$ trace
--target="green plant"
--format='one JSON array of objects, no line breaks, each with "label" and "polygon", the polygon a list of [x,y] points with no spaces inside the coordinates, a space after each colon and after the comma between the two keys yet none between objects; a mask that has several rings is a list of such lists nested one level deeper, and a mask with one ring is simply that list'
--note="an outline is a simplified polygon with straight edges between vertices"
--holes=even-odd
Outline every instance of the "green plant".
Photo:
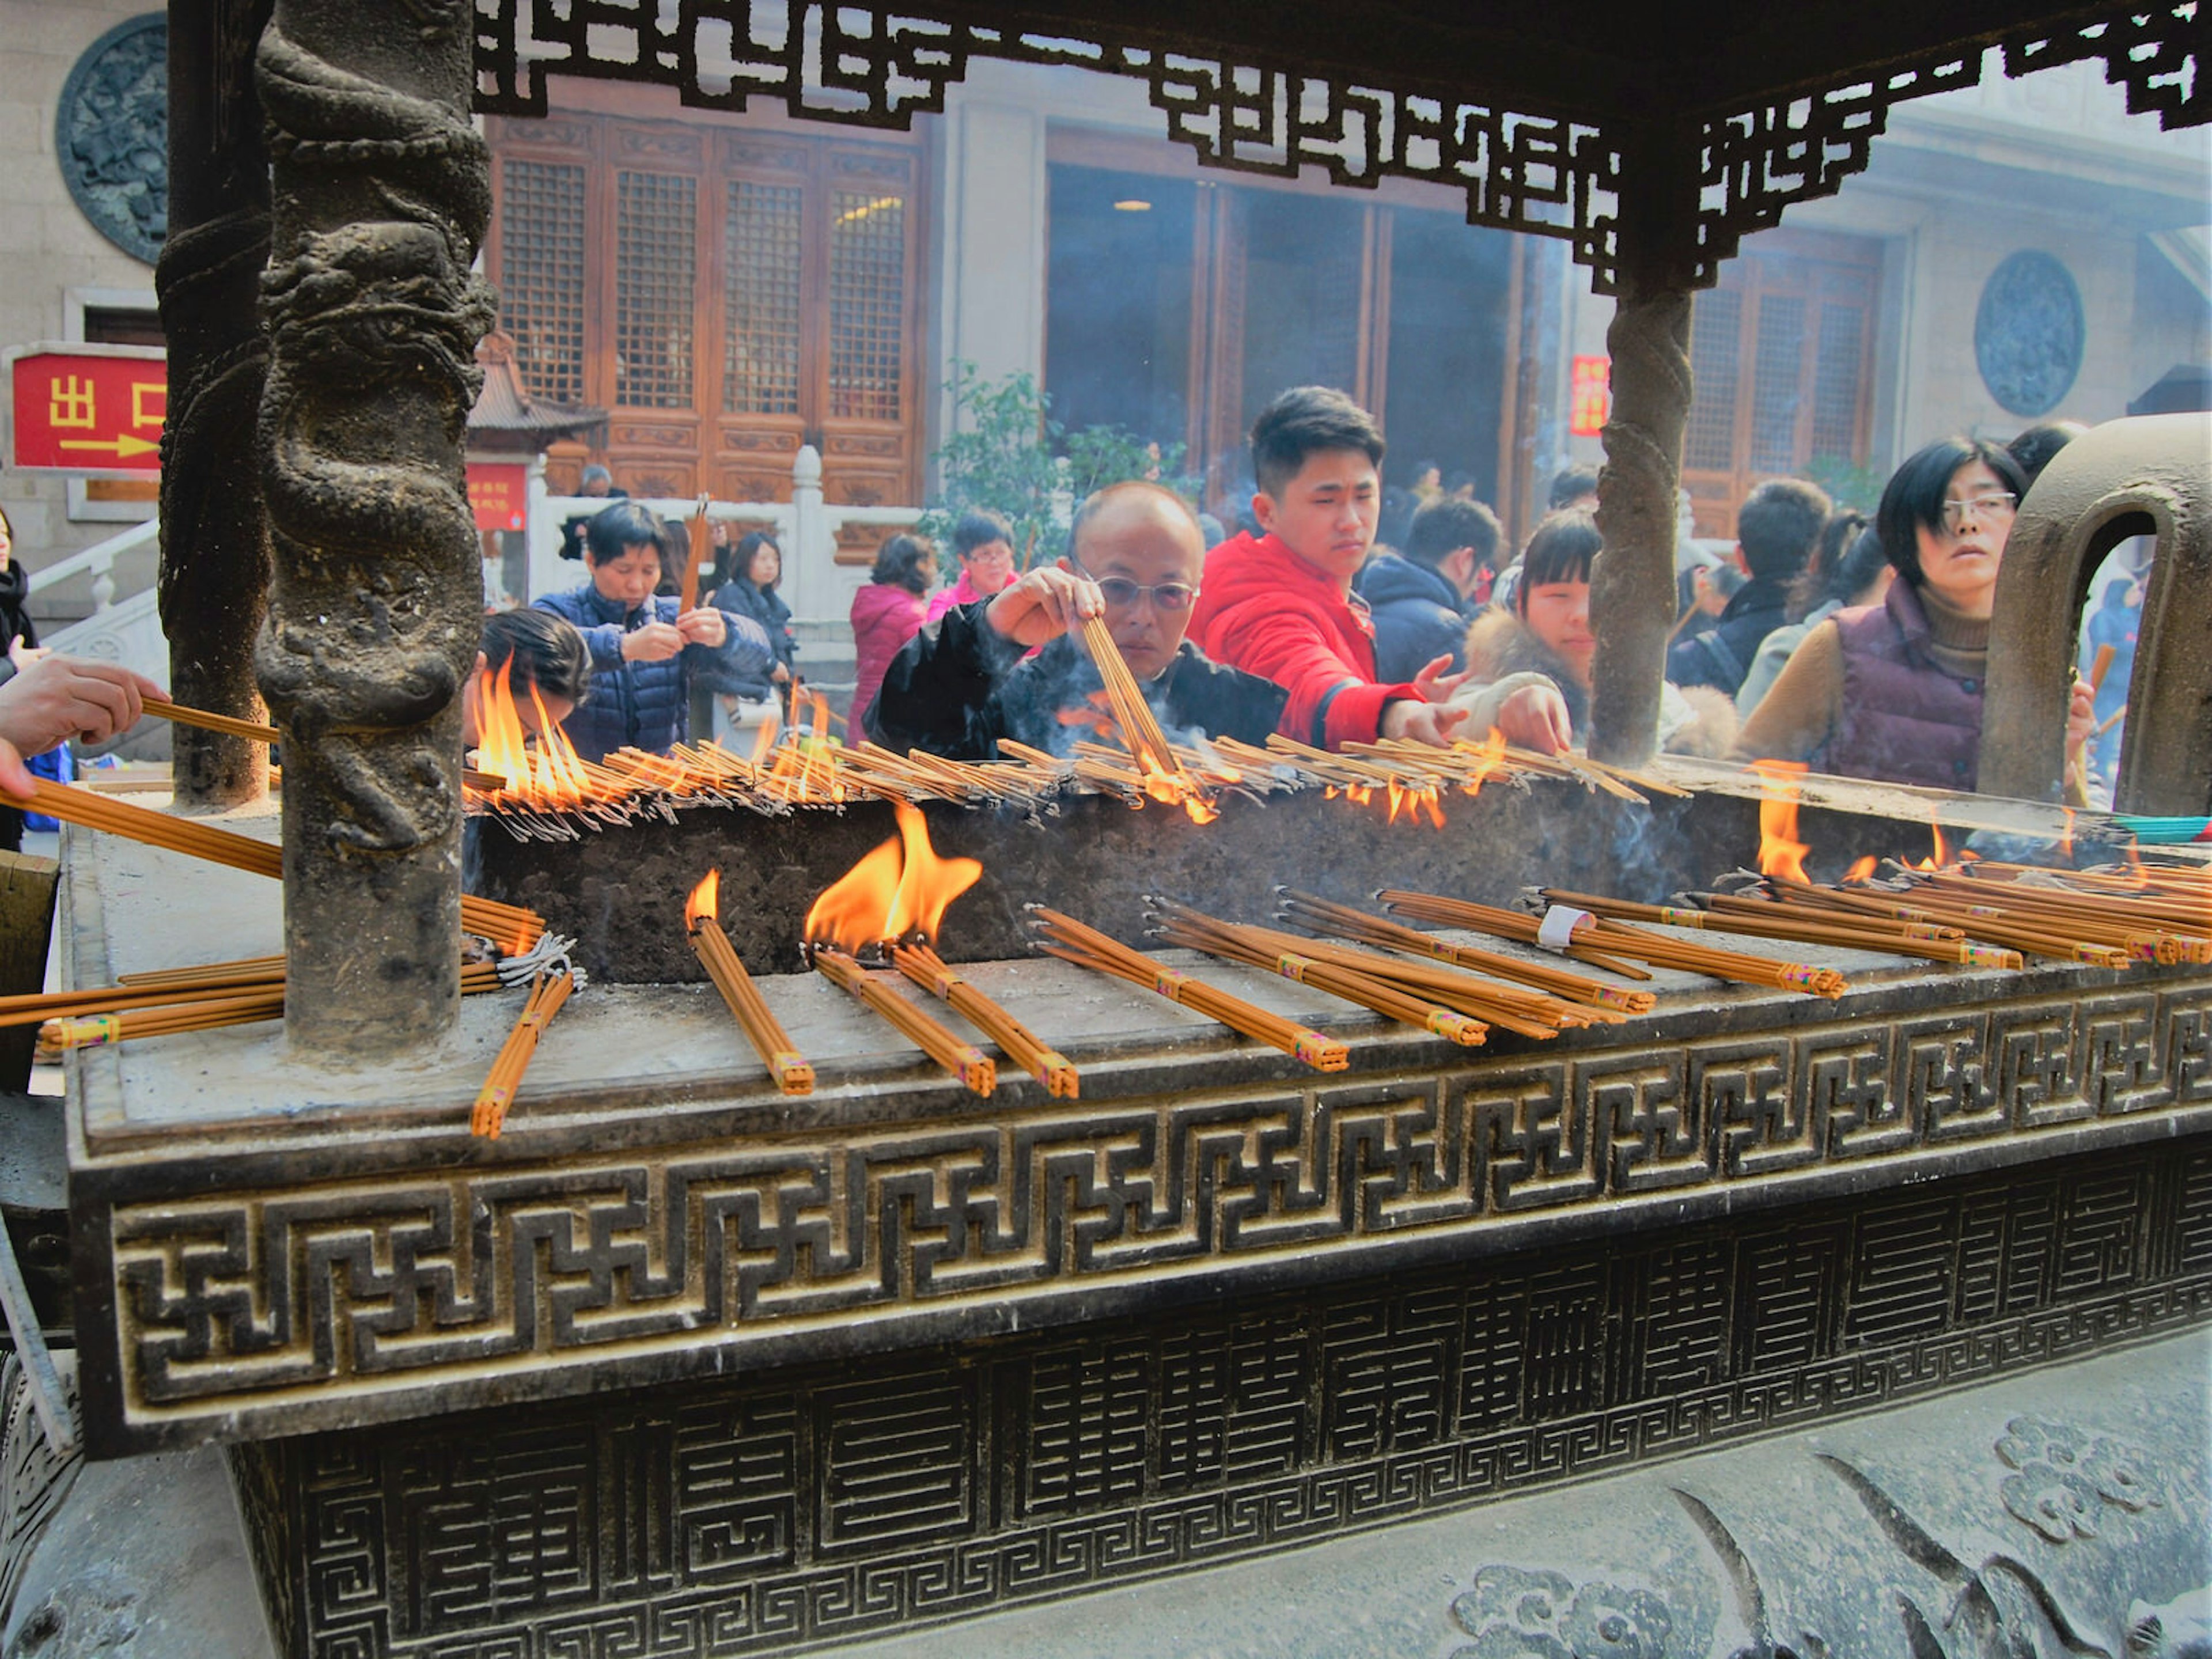
[{"label": "green plant", "polygon": [[953,364],[952,430],[932,457],[939,481],[937,491],[916,528],[936,540],[949,575],[952,569],[950,534],[960,514],[973,508],[997,513],[1011,524],[1018,567],[1025,569],[1057,556],[1062,534],[1076,504],[1097,488],[1131,478],[1152,477],[1190,496],[1194,481],[1174,475],[1182,456],[1182,444],[1156,446],[1119,427],[1091,426],[1069,431],[1050,416],[1050,397],[1028,372],[1016,372],[993,382],[983,379],[971,362]]},{"label": "green plant", "polygon": [[1877,507],[1887,476],[1876,467],[1853,463],[1847,459],[1832,455],[1814,456],[1802,470],[1802,476],[1824,490],[1838,509],[1850,508],[1871,516]]}]

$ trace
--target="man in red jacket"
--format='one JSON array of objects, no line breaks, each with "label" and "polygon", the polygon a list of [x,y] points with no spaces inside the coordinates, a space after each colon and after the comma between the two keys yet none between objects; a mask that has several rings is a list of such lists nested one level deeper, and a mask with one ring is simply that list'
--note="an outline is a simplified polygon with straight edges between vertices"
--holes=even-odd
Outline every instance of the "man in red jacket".
[{"label": "man in red jacket", "polygon": [[1370,416],[1340,392],[1306,386],[1281,393],[1258,417],[1251,434],[1256,492],[1252,507],[1264,534],[1236,536],[1209,553],[1188,634],[1212,659],[1273,680],[1290,693],[1279,727],[1285,735],[1328,750],[1385,737],[1444,744],[1466,712],[1443,703],[1463,676],[1448,676],[1449,657],[1437,658],[1407,684],[1377,683],[1372,623],[1351,585],[1374,541],[1380,507],[1379,466],[1384,443]]}]

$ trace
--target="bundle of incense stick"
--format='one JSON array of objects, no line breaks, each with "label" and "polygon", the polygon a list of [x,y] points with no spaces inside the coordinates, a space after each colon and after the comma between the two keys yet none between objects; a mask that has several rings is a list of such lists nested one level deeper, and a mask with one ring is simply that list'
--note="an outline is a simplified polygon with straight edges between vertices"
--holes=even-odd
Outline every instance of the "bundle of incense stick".
[{"label": "bundle of incense stick", "polygon": [[[1444,896],[1397,890],[1382,890],[1374,896],[1395,914],[1448,927],[1455,927],[1528,945],[1540,945],[1540,923],[1534,918],[1516,911]],[[1579,934],[1559,953],[1634,980],[1649,980],[1652,975],[1642,968],[1583,942],[1584,936]]]},{"label": "bundle of incense stick", "polygon": [[[281,957],[271,969],[232,971],[219,964],[212,969],[169,970],[143,975],[125,975],[116,987],[0,998],[0,1027],[40,1023],[39,1047],[52,1051],[181,1030],[254,1023],[282,1017],[284,981]],[[461,968],[461,993],[474,994],[503,988],[497,969],[490,963],[466,963]],[[187,1025],[167,1018],[190,1010],[201,1016]],[[132,1016],[113,1024],[99,1024],[104,1016]]]},{"label": "bundle of incense stick", "polygon": [[[153,811],[82,790],[35,779],[31,809],[64,821],[272,878],[282,878],[282,847],[199,822]],[[529,909],[463,894],[461,906],[464,928],[520,950],[535,942],[546,930],[543,918]]]},{"label": "bundle of incense stick", "polygon": [[913,1006],[870,974],[854,957],[831,946],[815,943],[809,948],[815,969],[884,1018],[938,1064],[957,1077],[970,1091],[983,1097],[993,1094],[996,1085],[996,1064],[975,1046],[967,1043],[921,1009]]},{"label": "bundle of incense stick", "polygon": [[1583,909],[1613,921],[1636,922],[1885,952],[1956,964],[2020,967],[2016,956],[2008,963],[1966,942],[1960,932],[1929,924],[1851,915],[1828,921],[1779,914],[1784,907],[1772,901],[1736,898],[1719,894],[1687,895],[1697,905],[1650,904],[1548,887],[1529,890],[1545,902]]},{"label": "bundle of incense stick", "polygon": [[521,1015],[500,1051],[472,1107],[471,1127],[472,1135],[495,1139],[500,1137],[507,1115],[544,1030],[575,987],[575,975],[562,965],[542,969],[533,981]]},{"label": "bundle of incense stick", "polygon": [[2041,920],[1916,889],[1863,884],[1839,890],[1770,877],[1769,886],[1787,902],[1955,927],[1972,939],[2020,952],[2101,967],[2121,968],[2131,958],[2124,948],[2073,937],[2070,927],[2063,931]]},{"label": "bundle of incense stick", "polygon": [[1478,1046],[1487,1039],[1485,1022],[1411,994],[1386,979],[1320,954],[1284,948],[1285,937],[1225,921],[1172,902],[1149,896],[1161,926],[1157,932],[1170,943],[1279,974],[1462,1046]]},{"label": "bundle of incense stick", "polygon": [[1583,1004],[1600,1012],[1600,1019],[1615,1024],[1629,1014],[1649,1012],[1656,1000],[1650,992],[1613,987],[1566,970],[1437,939],[1398,922],[1281,886],[1274,890],[1282,903],[1281,916],[1314,932],[1372,945],[1421,955],[1532,986],[1565,1001]]},{"label": "bundle of incense stick", "polygon": [[1046,1085],[1050,1097],[1072,1099],[1079,1097],[1079,1077],[1076,1068],[1061,1054],[1047,1046],[1005,1008],[949,968],[927,945],[896,945],[891,951],[892,963],[910,981],[938,997],[993,1040],[1011,1060]]},{"label": "bundle of incense stick", "polygon": [[816,1083],[813,1070],[770,1011],[716,919],[702,915],[691,924],[688,933],[692,947],[750,1043],[785,1096],[810,1095]]},{"label": "bundle of incense stick", "polygon": [[698,607],[701,596],[699,591],[702,568],[712,561],[712,533],[708,514],[709,498],[702,495],[688,527],[688,556],[681,586],[681,607],[686,613]]},{"label": "bundle of incense stick", "polygon": [[1148,761],[1158,773],[1188,782],[1140,687],[1114,640],[1103,613],[1085,618],[1077,635],[1099,672],[1125,744],[1141,762]]},{"label": "bundle of incense stick", "polygon": [[[1632,957],[1647,963],[1735,982],[1794,990],[1832,1000],[1848,990],[1848,982],[1837,970],[1719,949],[1649,933],[1625,923],[1598,921],[1572,937],[1607,955]],[[1490,909],[1433,896],[1389,891],[1380,896],[1393,910],[1484,931],[1499,931],[1498,924],[1472,919],[1469,914]],[[1534,931],[1504,934],[1540,943]],[[1522,917],[1532,931],[1541,927],[1534,917]]]},{"label": "bundle of incense stick", "polygon": [[[2148,950],[2150,958],[2160,962],[2212,963],[2212,907],[2166,904],[2154,901],[2083,892],[2004,873],[1981,874],[1977,862],[1922,876],[1921,885],[1949,894],[1973,896],[1975,902],[2063,923],[2080,937],[2118,945],[2141,958]],[[2079,933],[2085,923],[2094,931]]]},{"label": "bundle of incense stick", "polygon": [[143,697],[141,705],[145,714],[180,724],[270,744],[281,743],[281,732],[273,726],[178,704],[166,698]]},{"label": "bundle of incense stick", "polygon": [[1624,1022],[1624,1014],[1568,1001],[1526,987],[1501,985],[1433,960],[1413,962],[1397,956],[1246,924],[1235,924],[1246,938],[1279,951],[1312,957],[1394,986],[1406,993],[1445,1006],[1488,1024],[1501,1025],[1530,1037],[1549,1038],[1565,1028]]},{"label": "bundle of incense stick", "polygon": [[169,1002],[158,1006],[127,1008],[119,1012],[48,1019],[40,1029],[39,1046],[52,1052],[131,1040],[279,1018],[283,1015],[284,991],[280,985],[198,1001]]},{"label": "bundle of incense stick", "polygon": [[1046,953],[1151,990],[1256,1041],[1266,1042],[1323,1072],[1343,1071],[1348,1066],[1348,1048],[1344,1042],[1261,1009],[1193,975],[1167,967],[1061,913],[1033,903],[1027,906],[1043,937],[1038,947]]}]

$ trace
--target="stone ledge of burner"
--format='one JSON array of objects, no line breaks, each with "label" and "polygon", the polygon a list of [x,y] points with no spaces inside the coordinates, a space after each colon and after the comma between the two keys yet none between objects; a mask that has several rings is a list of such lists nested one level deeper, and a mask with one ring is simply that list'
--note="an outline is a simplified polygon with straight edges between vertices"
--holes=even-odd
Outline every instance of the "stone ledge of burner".
[{"label": "stone ledge of burner", "polygon": [[[814,1097],[779,1095],[708,986],[592,987],[570,1002],[545,1038],[499,1145],[469,1144],[467,1107],[520,1008],[520,994],[465,998],[459,1030],[435,1049],[395,1054],[388,1066],[349,1072],[313,1071],[289,1054],[276,1022],[79,1051],[70,1062],[79,1162],[204,1146],[351,1147],[340,1169],[400,1145],[406,1158],[553,1157],[574,1149],[683,1141],[752,1130],[772,1134],[933,1118],[963,1121],[1042,1099],[1042,1085],[1007,1066],[996,1097],[978,1100],[814,975],[763,977],[763,994],[818,1070]],[[1996,988],[2008,999],[2159,984],[2185,970],[2111,973],[2045,963],[2019,975],[1934,969],[1875,953],[1805,948],[1791,954],[1850,972],[1856,990],[1840,1004],[1659,970],[1660,1008],[1621,1027],[1596,1027],[1540,1042],[1495,1030],[1486,1046],[1462,1050],[1262,971],[1174,952],[1158,953],[1267,1008],[1346,1036],[1354,1053],[1346,1081],[1455,1072],[1491,1062],[1869,1018],[1912,1006],[1970,1007]],[[1322,1075],[1138,988],[1042,958],[972,964],[963,970],[1084,1069],[1088,1103],[1226,1086],[1298,1087]],[[72,832],[66,892],[70,983],[112,982],[116,973],[266,953],[281,945],[276,884],[125,841]],[[943,1006],[902,986],[956,1029],[965,1029]]]}]

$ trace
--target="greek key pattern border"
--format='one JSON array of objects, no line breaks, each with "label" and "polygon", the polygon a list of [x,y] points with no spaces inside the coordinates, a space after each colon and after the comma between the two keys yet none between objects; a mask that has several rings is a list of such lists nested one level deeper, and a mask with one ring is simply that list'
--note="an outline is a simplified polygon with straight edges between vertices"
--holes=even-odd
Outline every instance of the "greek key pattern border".
[{"label": "greek key pattern border", "polygon": [[124,1415],[141,1425],[205,1421],[311,1389],[325,1401],[450,1383],[460,1405],[507,1373],[576,1365],[617,1374],[641,1357],[736,1344],[830,1316],[888,1317],[1006,1303],[1092,1283],[1164,1280],[1283,1256],[1355,1255],[1386,1240],[1474,1232],[1502,1218],[1684,1194],[2212,1103],[2212,985],[2185,984],[1551,1057],[1504,1057],[1425,1077],[1316,1082],[1304,1089],[1184,1095],[788,1140],[117,1203],[106,1215]]}]

